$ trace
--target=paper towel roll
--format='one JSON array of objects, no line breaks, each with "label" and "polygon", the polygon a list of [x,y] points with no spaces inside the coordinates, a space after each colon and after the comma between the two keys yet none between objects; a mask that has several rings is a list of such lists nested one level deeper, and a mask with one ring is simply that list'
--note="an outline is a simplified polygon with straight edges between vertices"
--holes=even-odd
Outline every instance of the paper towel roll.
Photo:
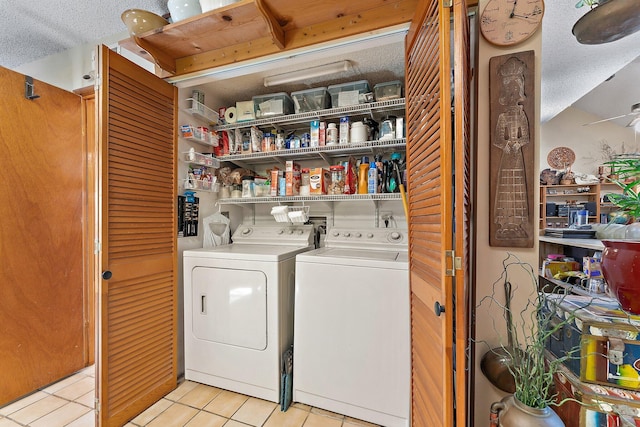
[{"label": "paper towel roll", "polygon": [[237,111],[235,107],[230,107],[226,109],[225,114],[225,121],[230,124],[232,123],[236,123],[237,119]]}]

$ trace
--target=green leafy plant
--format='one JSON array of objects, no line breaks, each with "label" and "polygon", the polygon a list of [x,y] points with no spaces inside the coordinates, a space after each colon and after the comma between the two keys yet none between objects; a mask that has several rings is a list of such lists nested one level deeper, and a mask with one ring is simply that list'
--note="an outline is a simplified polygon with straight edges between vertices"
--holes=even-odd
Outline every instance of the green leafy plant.
[{"label": "green leafy plant", "polygon": [[611,167],[612,175],[617,176],[615,179],[610,179],[611,182],[616,184],[622,189],[622,193],[611,193],[606,195],[612,203],[623,211],[637,220],[640,219],[640,157],[634,157],[632,158],[620,158],[604,163]]},{"label": "green leafy plant", "polygon": [[[509,278],[509,272],[515,268],[523,271],[517,275],[528,277],[530,286],[518,286],[520,292],[528,292],[532,295],[514,319],[512,330],[506,332],[511,334],[512,347],[502,345],[502,349],[510,355],[509,369],[515,381],[515,398],[527,406],[540,409],[550,406],[559,405],[567,401],[556,402],[556,395],[554,391],[554,376],[559,370],[561,364],[572,358],[579,357],[580,348],[577,346],[558,358],[546,358],[546,346],[552,336],[562,330],[564,326],[574,321],[575,315],[571,312],[561,319],[555,316],[555,305],[561,302],[566,295],[545,293],[538,290],[538,275],[531,265],[521,261],[514,254],[509,254],[503,261],[503,271],[499,279],[493,283],[494,287],[506,281],[515,282]],[[480,304],[486,302],[501,305],[492,294],[482,299]]]}]

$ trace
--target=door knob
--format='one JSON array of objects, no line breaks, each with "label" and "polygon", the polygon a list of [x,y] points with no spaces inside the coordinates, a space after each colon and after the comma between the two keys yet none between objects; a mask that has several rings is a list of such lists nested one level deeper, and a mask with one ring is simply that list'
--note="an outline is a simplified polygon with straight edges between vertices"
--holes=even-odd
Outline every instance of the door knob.
[{"label": "door knob", "polygon": [[435,314],[439,317],[441,314],[445,312],[445,306],[441,305],[438,301],[436,301],[434,307]]},{"label": "door knob", "polygon": [[104,280],[109,280],[112,276],[112,272],[108,270],[105,270],[101,275]]}]

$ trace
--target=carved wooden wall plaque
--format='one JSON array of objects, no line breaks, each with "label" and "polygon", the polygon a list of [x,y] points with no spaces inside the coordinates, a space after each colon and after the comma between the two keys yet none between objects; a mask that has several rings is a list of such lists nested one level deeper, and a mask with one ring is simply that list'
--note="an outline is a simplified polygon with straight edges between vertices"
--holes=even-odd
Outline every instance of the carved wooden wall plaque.
[{"label": "carved wooden wall plaque", "polygon": [[535,78],[535,60],[534,51],[526,51],[491,58],[489,83],[490,97],[490,221],[490,246],[503,247],[517,247],[532,248],[536,231],[535,222],[537,208],[534,204],[535,179],[534,168],[535,138],[534,132]]}]

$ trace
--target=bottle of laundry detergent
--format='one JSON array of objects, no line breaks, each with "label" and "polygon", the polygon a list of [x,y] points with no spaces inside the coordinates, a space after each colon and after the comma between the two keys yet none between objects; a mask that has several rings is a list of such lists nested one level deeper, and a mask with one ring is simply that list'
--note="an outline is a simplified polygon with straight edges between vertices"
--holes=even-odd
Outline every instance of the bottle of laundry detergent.
[{"label": "bottle of laundry detergent", "polygon": [[359,165],[358,178],[358,182],[357,189],[358,194],[368,194],[368,175],[369,165],[366,163],[362,163]]},{"label": "bottle of laundry detergent", "polygon": [[368,171],[368,194],[374,194],[378,192],[378,171],[376,162],[371,162],[370,167]]}]

